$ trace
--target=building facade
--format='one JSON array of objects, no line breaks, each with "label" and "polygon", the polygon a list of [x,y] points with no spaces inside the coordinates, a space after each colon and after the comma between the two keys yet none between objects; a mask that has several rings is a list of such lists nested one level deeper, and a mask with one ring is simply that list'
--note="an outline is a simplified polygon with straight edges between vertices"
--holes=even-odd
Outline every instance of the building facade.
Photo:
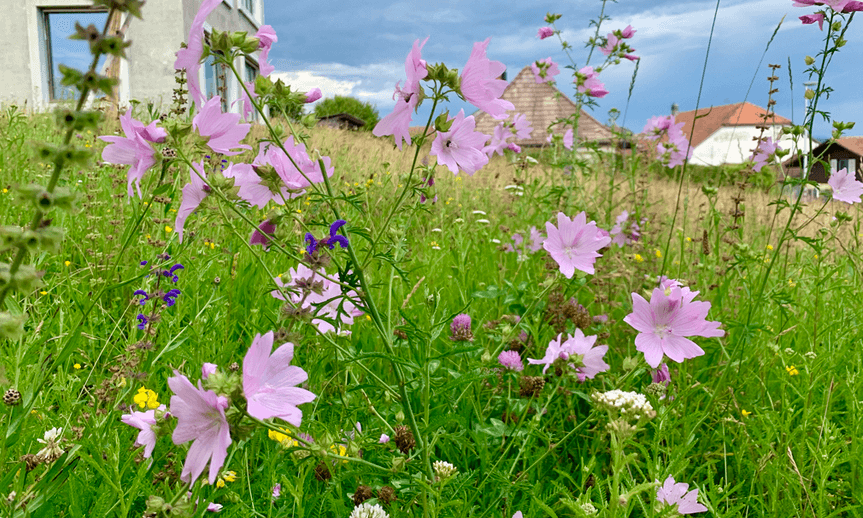
[{"label": "building facade", "polygon": [[[107,10],[94,8],[88,0],[16,0],[3,3],[4,14],[0,19],[0,34],[5,52],[0,53],[0,70],[4,71],[4,81],[0,82],[0,103],[25,103],[29,110],[40,111],[74,98],[75,92],[60,84],[59,64],[81,69],[88,69],[91,59],[87,42],[67,39],[73,33],[76,21],[85,27],[92,24],[101,29],[108,20]],[[125,15],[110,21],[110,31],[123,33],[132,44],[126,51],[127,59],[103,58],[99,65],[100,72],[118,78],[120,83],[112,101],[126,107],[132,100],[170,105],[175,84],[174,55],[186,39],[202,0],[148,0],[142,9],[143,20]],[[206,20],[205,31],[208,35],[213,28],[220,30],[243,31],[253,35],[264,22],[264,0],[223,0],[219,6]],[[219,94],[223,96],[227,108],[237,112],[239,106],[230,106],[239,97],[240,85],[228,70],[219,70],[209,57],[200,72],[201,84],[208,96]],[[246,81],[253,80],[258,70],[257,62],[239,57],[236,66]]]}]

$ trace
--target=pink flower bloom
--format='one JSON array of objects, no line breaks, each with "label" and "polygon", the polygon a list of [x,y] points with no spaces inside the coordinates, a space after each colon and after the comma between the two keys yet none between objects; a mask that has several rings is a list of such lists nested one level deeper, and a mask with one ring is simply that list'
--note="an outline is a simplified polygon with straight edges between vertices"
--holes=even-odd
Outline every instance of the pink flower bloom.
[{"label": "pink flower bloom", "polygon": [[259,65],[259,69],[262,76],[269,76],[276,68],[268,62],[268,56],[273,44],[277,42],[278,38],[273,28],[269,25],[262,25],[254,36],[260,40],[259,47],[260,52]]},{"label": "pink flower bloom", "polygon": [[753,169],[757,172],[760,172],[762,168],[766,165],[770,157],[774,155],[780,148],[778,143],[773,141],[772,137],[768,137],[765,141],[759,141],[758,145],[750,158],[754,163]]},{"label": "pink flower bloom", "polygon": [[563,144],[566,149],[572,150],[573,146],[573,140],[574,136],[572,128],[568,128],[564,134],[563,139]]},{"label": "pink flower bloom", "polygon": [[485,52],[491,38],[487,38],[484,42],[475,43],[471,54],[461,74],[461,93],[466,100],[481,110],[487,113],[496,119],[501,120],[507,118],[506,111],[515,109],[513,104],[500,98],[507,85],[506,81],[499,78],[506,69],[504,63],[489,60]]},{"label": "pink flower bloom", "polygon": [[[259,153],[253,162],[254,166],[259,167],[268,165],[272,166],[277,174],[277,178],[263,179],[259,177],[248,176],[241,185],[240,196],[252,203],[262,207],[270,200],[282,206],[285,200],[297,197],[303,194],[303,189],[314,183],[323,182],[323,173],[318,162],[311,159],[307,152],[304,144],[295,144],[292,136],[288,138],[283,144],[287,154],[278,146],[271,143],[262,143],[259,148]],[[322,157],[327,176],[331,177],[334,172],[330,157]],[[242,186],[247,186],[245,192]]]},{"label": "pink flower bloom", "polygon": [[550,27],[541,27],[538,31],[537,36],[540,40],[550,37],[554,34],[554,30]]},{"label": "pink flower bloom", "polygon": [[134,181],[140,198],[141,194],[140,183],[145,173],[156,163],[155,150],[149,142],[160,143],[165,141],[167,133],[164,129],[156,127],[157,121],[153,121],[147,126],[132,118],[132,108],[130,107],[125,114],[120,117],[121,126],[126,136],[100,136],[101,141],[110,142],[102,151],[102,160],[107,163],[131,165],[128,174],[127,186],[129,196],[133,196],[132,185]]},{"label": "pink flower bloom", "polygon": [[628,39],[632,38],[637,31],[630,26],[632,25],[628,25],[626,28],[620,31],[620,37],[624,39]]},{"label": "pink flower bloom", "polygon": [[676,483],[673,477],[670,474],[661,487],[657,487],[657,501],[669,505],[677,505],[677,512],[682,515],[697,513],[708,511],[705,506],[697,502],[698,489],[687,492],[689,485],[685,483]]},{"label": "pink flower bloom", "polygon": [[187,219],[198,207],[207,196],[209,194],[210,188],[201,177],[206,175],[203,170],[204,162],[197,164],[193,163],[194,169],[190,171],[191,182],[182,188],[182,200],[176,216],[174,226],[175,230],[178,234],[179,242],[182,243],[184,232],[184,226]]},{"label": "pink flower bloom", "polygon": [[389,442],[390,441],[390,437],[386,434],[381,434],[381,436],[378,442],[380,443],[378,444],[385,444]]},{"label": "pink flower bloom", "polygon": [[646,362],[653,368],[658,368],[664,354],[677,363],[702,355],[704,351],[696,344],[687,338],[691,336],[712,337],[724,337],[724,331],[719,328],[720,322],[706,320],[711,303],[692,300],[699,294],[686,287],[670,285],[666,288],[654,288],[649,303],[637,293],[632,293],[633,311],[623,320],[639,332],[635,340],[636,349],[644,354]]},{"label": "pink flower bloom", "polygon": [[529,139],[533,129],[529,120],[527,120],[526,115],[520,113],[514,115],[511,129],[517,139]]},{"label": "pink flower bloom", "polygon": [[[353,302],[357,297],[356,292],[350,291],[343,295],[341,286],[302,264],[298,264],[296,271],[289,268],[290,283],[284,283],[280,277],[273,280],[279,286],[292,288],[289,298],[295,304],[302,304],[302,308],[311,308],[313,316],[312,322],[322,334],[337,330],[333,324],[340,325],[353,325],[353,317],[363,315]],[[304,296],[301,292],[300,286],[309,286],[313,283],[320,283],[320,293],[313,291]],[[286,300],[278,290],[272,290],[271,295],[280,300]],[[340,276],[336,273],[331,275],[333,279],[338,280]]]},{"label": "pink flower bloom", "polygon": [[262,208],[273,198],[273,194],[256,173],[253,165],[244,163],[231,163],[222,173],[223,176],[234,179],[234,187],[238,187],[238,196],[252,205]]},{"label": "pink flower bloom", "polygon": [[655,116],[649,119],[642,131],[646,139],[655,140],[659,138],[668,131],[670,127],[674,124],[674,115],[670,116]]},{"label": "pink flower bloom", "polygon": [[529,249],[532,253],[536,252],[543,247],[543,243],[545,238],[539,231],[535,226],[531,226],[530,231],[530,237],[531,243]]},{"label": "pink flower bloom", "polygon": [[[156,409],[152,409],[144,412],[138,412],[134,411],[129,414],[121,415],[121,421],[125,424],[137,428],[140,430],[135,443],[136,446],[144,446],[144,458],[150,458],[154,449],[157,439],[154,427],[157,423],[155,415]],[[165,411],[165,406],[161,405],[158,409],[161,413]]]},{"label": "pink flower bloom", "polygon": [[594,378],[597,373],[607,371],[611,367],[602,360],[608,349],[608,345],[594,346],[597,339],[597,335],[585,336],[581,329],[576,329],[575,335],[568,335],[566,340],[562,342],[562,334],[560,334],[548,344],[544,358],[540,359],[528,359],[528,364],[544,364],[543,375],[547,372],[549,367],[559,360],[573,363],[568,363],[569,367],[575,369],[580,382]]},{"label": "pink flower bloom", "polygon": [[212,502],[208,504],[207,509],[206,507],[207,512],[212,512],[216,513],[220,512],[223,508],[224,507],[220,504],[213,502]]},{"label": "pink flower bloom", "polygon": [[641,58],[632,54],[626,53],[623,57],[631,61],[636,61],[640,59]]},{"label": "pink flower bloom", "polygon": [[651,375],[653,383],[663,383],[667,386],[669,383],[671,378],[670,377],[669,369],[666,363],[663,362],[658,369],[654,370]]},{"label": "pink flower bloom", "polygon": [[842,10],[843,14],[844,13],[858,12],[863,11],[863,1],[853,0],[847,3]]},{"label": "pink flower bloom", "polygon": [[517,154],[522,152],[521,151],[521,147],[514,143],[508,143],[506,148]]},{"label": "pink flower bloom", "polygon": [[620,39],[612,33],[608,33],[606,40],[606,46],[600,47],[600,51],[606,56],[610,56],[616,49],[620,41]]},{"label": "pink flower bloom", "polygon": [[553,62],[552,58],[549,57],[542,60],[535,61],[531,66],[531,69],[534,74],[536,83],[539,84],[547,82],[554,82],[554,77],[560,73],[557,63]]},{"label": "pink flower bloom", "polygon": [[202,379],[208,379],[208,377],[216,372],[218,367],[216,364],[208,363],[204,363],[202,366]]},{"label": "pink flower bloom", "polygon": [[276,229],[276,225],[268,219],[263,221],[250,237],[249,244],[252,245],[261,245],[268,248],[270,241],[270,236],[274,235]]},{"label": "pink flower bloom", "polygon": [[594,71],[593,67],[585,66],[575,73],[576,77],[574,81],[577,85],[577,91],[593,97],[601,98],[609,93],[604,87],[603,83],[598,80],[598,73]]},{"label": "pink flower bloom", "polygon": [[473,116],[465,117],[463,108],[453,120],[449,132],[439,132],[431,147],[430,154],[436,156],[439,163],[448,167],[454,174],[458,174],[460,169],[471,175],[488,163],[489,158],[482,150],[485,143],[490,137],[475,131],[475,120]]},{"label": "pink flower bloom", "polygon": [[843,168],[838,171],[833,172],[828,180],[828,185],[833,189],[833,199],[839,201],[851,204],[861,202],[861,195],[863,195],[863,183],[855,179],[855,175],[847,170],[847,168]]},{"label": "pink flower bloom", "polygon": [[214,152],[230,155],[237,155],[243,151],[232,151],[232,147],[251,150],[250,146],[239,143],[249,132],[251,124],[238,124],[240,115],[232,113],[221,113],[221,99],[216,95],[202,106],[199,113],[193,119],[193,126],[201,136],[209,137],[207,144]]},{"label": "pink flower bloom", "polygon": [[825,13],[820,12],[809,15],[805,15],[799,17],[803,24],[811,24],[818,23],[819,27],[819,30],[823,30],[823,24],[825,20]]},{"label": "pink flower bloom", "polygon": [[277,417],[296,427],[300,426],[303,412],[296,406],[313,401],[316,396],[309,391],[295,386],[307,381],[307,373],[301,368],[290,365],[294,352],[294,345],[289,342],[282,345],[272,353],[274,335],[271,331],[263,335],[257,334],[243,361],[243,388],[248,404],[248,411],[251,416],[261,420]]},{"label": "pink flower bloom", "polygon": [[668,116],[666,117],[654,117],[650,119],[642,131],[647,139],[656,140],[664,136],[667,137],[665,141],[661,141],[657,144],[656,148],[660,161],[670,168],[681,165],[692,156],[692,150],[686,137],[682,130],[684,123],[682,122],[674,124],[674,116]]},{"label": "pink flower bloom", "polygon": [[281,493],[281,485],[280,483],[276,483],[272,488],[272,497],[273,499],[277,499],[280,497]]},{"label": "pink flower bloom", "polygon": [[203,52],[203,46],[204,26],[206,18],[221,4],[221,0],[203,0],[199,9],[192,22],[186,48],[179,50],[176,54],[177,58],[174,64],[175,70],[186,70],[187,85],[191,99],[199,109],[204,101],[204,96],[201,90],[199,78],[200,63]]},{"label": "pink flower bloom", "polygon": [[510,135],[505,126],[505,124],[502,120],[494,129],[493,134],[489,143],[483,147],[482,152],[490,158],[495,153],[503,157],[503,151],[507,146],[507,139]]},{"label": "pink flower bloom", "polygon": [[194,387],[186,377],[175,370],[175,376],[168,378],[168,385],[174,393],[170,401],[170,412],[178,421],[172,436],[173,443],[177,445],[190,441],[194,441],[188,452],[181,475],[181,480],[193,484],[202,473],[209,461],[210,466],[208,479],[210,484],[215,483],[216,477],[227,456],[227,448],[231,444],[230,429],[225,416],[225,411],[229,405],[228,399],[209,390],[204,390],[199,382],[198,388]]},{"label": "pink flower bloom", "polygon": [[397,148],[401,150],[403,140],[410,144],[412,143],[409,130],[413,111],[417,108],[419,101],[419,81],[425,78],[428,74],[425,60],[421,59],[421,51],[428,38],[428,36],[421,44],[419,39],[415,40],[412,49],[408,54],[405,61],[406,81],[403,89],[399,87],[400,81],[396,83],[394,97],[396,105],[393,111],[378,122],[372,133],[379,137],[393,134]]},{"label": "pink flower bloom", "polygon": [[314,88],[306,93],[305,103],[311,103],[316,101],[322,98],[322,93],[320,88]]},{"label": "pink flower bloom", "polygon": [[595,259],[602,256],[596,251],[610,244],[610,237],[600,235],[595,222],[586,223],[586,212],[582,212],[571,219],[561,212],[558,215],[558,226],[556,227],[550,222],[546,222],[547,237],[543,243],[543,247],[559,265],[561,273],[568,278],[572,278],[576,269],[589,274],[595,274],[594,265]]},{"label": "pink flower bloom", "polygon": [[516,351],[507,350],[509,351],[502,351],[498,357],[498,362],[505,368],[518,372],[523,371],[524,365],[520,354]]}]

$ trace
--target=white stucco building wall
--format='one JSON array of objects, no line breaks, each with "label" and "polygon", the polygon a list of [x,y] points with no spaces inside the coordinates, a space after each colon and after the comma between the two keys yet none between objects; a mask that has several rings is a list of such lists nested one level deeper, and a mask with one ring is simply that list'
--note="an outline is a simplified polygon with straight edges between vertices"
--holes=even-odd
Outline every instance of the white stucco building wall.
[{"label": "white stucco building wall", "polygon": [[[746,125],[724,126],[718,129],[702,142],[693,148],[691,163],[701,165],[739,164],[749,159],[756,144],[755,139],[762,135],[762,131],[754,126]],[[779,142],[782,150],[792,150],[792,154],[798,152],[808,153],[808,139],[802,139],[799,149],[789,135],[780,136],[780,126],[774,126],[764,131],[763,135]]]}]

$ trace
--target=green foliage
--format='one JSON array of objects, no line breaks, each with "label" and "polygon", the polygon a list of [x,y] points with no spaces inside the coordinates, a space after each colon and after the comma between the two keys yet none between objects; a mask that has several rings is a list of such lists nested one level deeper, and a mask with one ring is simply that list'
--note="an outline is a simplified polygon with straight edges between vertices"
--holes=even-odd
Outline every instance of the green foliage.
[{"label": "green foliage", "polygon": [[371,131],[379,120],[378,112],[375,106],[368,102],[365,102],[350,96],[337,96],[330,98],[323,99],[316,104],[314,112],[315,116],[319,118],[340,113],[347,113],[362,120],[366,123],[361,129],[365,131]]}]

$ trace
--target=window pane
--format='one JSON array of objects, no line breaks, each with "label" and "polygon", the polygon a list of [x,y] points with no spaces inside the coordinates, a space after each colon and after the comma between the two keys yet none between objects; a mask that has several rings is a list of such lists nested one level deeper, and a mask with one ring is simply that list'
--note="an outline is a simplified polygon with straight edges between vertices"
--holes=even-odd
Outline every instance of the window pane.
[{"label": "window pane", "polygon": [[211,55],[206,58],[203,66],[205,78],[205,90],[204,92],[207,99],[211,98],[216,94],[215,71],[214,57]]},{"label": "window pane", "polygon": [[[56,100],[70,100],[78,98],[77,92],[73,87],[61,85],[62,75],[59,70],[60,64],[84,71],[88,69],[92,59],[87,42],[82,40],[68,40],[69,36],[75,34],[75,21],[86,27],[92,23],[101,31],[107,21],[107,12],[88,13],[76,12],[48,12],[45,17],[46,25],[47,45],[49,52],[51,72],[51,99]],[[106,58],[102,55],[97,70],[101,72]]]},{"label": "window pane", "polygon": [[254,14],[254,0],[242,0],[242,6],[248,11],[252,14]]}]

